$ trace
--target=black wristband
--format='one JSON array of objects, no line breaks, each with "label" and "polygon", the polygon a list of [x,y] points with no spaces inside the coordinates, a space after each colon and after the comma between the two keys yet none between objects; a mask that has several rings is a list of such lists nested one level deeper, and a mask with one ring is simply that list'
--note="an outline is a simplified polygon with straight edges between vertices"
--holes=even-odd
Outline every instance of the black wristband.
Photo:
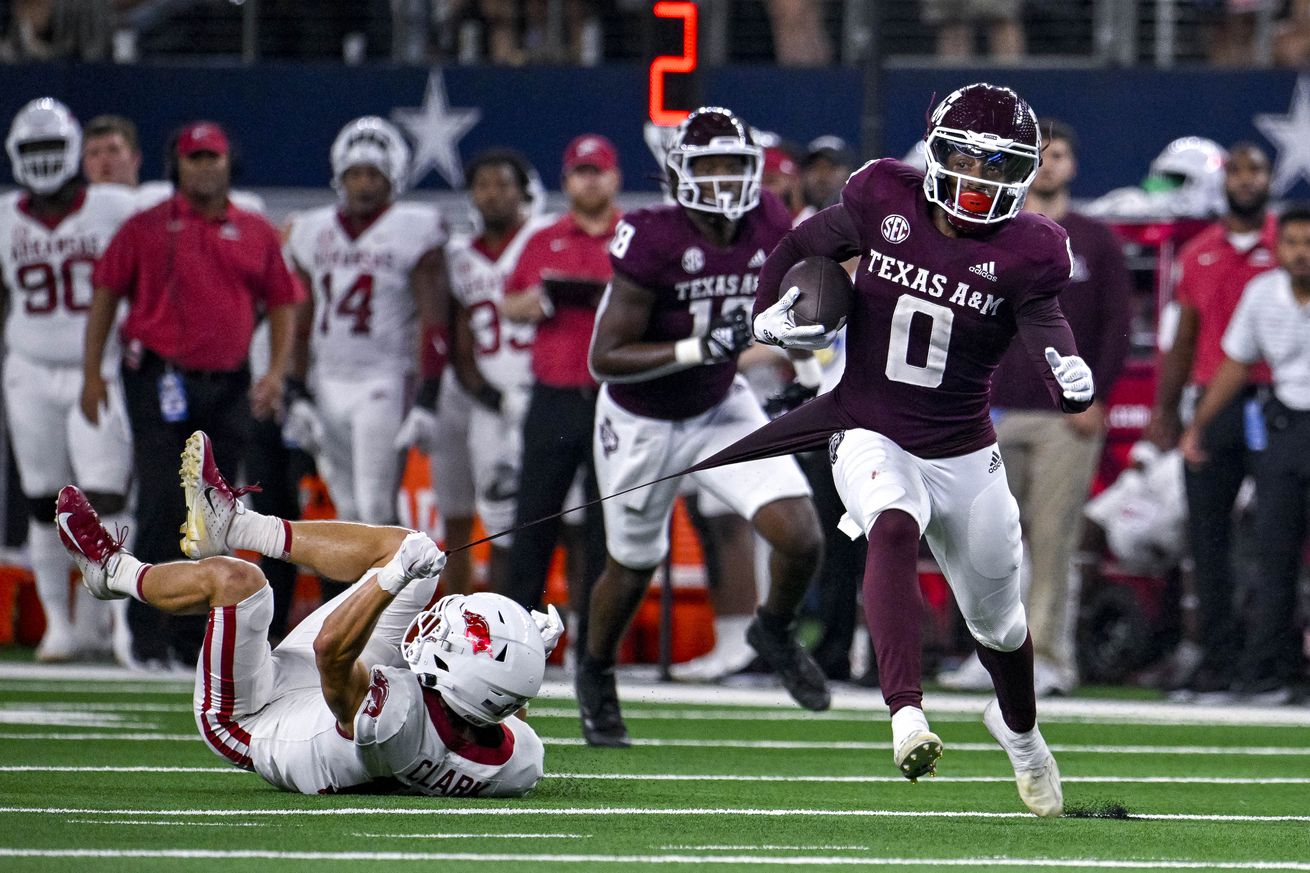
[{"label": "black wristband", "polygon": [[421,382],[415,403],[419,407],[431,411],[435,411],[440,392],[441,380],[437,378],[428,378]]},{"label": "black wristband", "polygon": [[482,405],[495,412],[499,412],[501,407],[502,393],[491,384],[485,384],[473,394],[474,399]]}]

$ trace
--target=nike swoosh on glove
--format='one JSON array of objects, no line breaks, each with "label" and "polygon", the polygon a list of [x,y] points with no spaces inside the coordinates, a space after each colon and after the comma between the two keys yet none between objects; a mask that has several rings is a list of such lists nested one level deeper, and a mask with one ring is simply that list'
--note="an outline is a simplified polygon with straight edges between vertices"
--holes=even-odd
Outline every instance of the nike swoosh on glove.
[{"label": "nike swoosh on glove", "polygon": [[564,631],[564,627],[561,617],[553,604],[547,606],[547,612],[533,610],[530,614],[541,634],[547,657],[552,653]]},{"label": "nike swoosh on glove", "polygon": [[435,413],[420,406],[414,406],[410,410],[397,433],[393,445],[396,450],[403,451],[413,445],[429,455],[435,447],[437,424]]},{"label": "nike swoosh on glove", "polygon": [[791,308],[800,294],[799,287],[792,287],[774,304],[755,317],[753,324],[754,336],[758,341],[784,348],[815,350],[828,347],[836,336],[836,331],[825,333],[822,325],[796,326]]},{"label": "nike swoosh on glove", "polygon": [[1063,395],[1067,400],[1077,403],[1090,402],[1094,397],[1094,386],[1092,373],[1082,358],[1076,355],[1063,357],[1052,347],[1046,347],[1045,357],[1061,389]]}]

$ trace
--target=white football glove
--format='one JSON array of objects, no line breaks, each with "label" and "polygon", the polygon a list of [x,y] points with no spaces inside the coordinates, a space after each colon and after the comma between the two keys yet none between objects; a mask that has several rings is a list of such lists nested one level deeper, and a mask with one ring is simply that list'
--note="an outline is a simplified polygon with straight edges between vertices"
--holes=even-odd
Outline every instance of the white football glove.
[{"label": "white football glove", "polygon": [[317,454],[322,447],[324,439],[324,426],[315,406],[310,400],[302,397],[293,401],[286,413],[282,429],[282,436],[285,443],[290,446],[296,446],[311,454]]},{"label": "white football glove", "polygon": [[421,406],[413,406],[406,416],[394,440],[394,448],[401,452],[412,446],[416,447],[426,454],[431,454],[436,445],[437,419],[433,412]]},{"label": "white football glove", "polygon": [[1045,357],[1065,398],[1071,402],[1082,403],[1091,401],[1094,397],[1094,387],[1092,373],[1082,358],[1076,355],[1063,357],[1052,347],[1046,347]]},{"label": "white football glove", "polygon": [[758,341],[784,348],[815,350],[828,347],[836,336],[836,331],[825,332],[822,325],[796,326],[791,308],[800,294],[800,288],[793,286],[774,304],[755,317],[753,324],[753,334]]},{"label": "white football glove", "polygon": [[530,613],[541,634],[547,657],[552,653],[565,629],[561,617],[553,604],[547,606],[547,612],[532,610]]}]

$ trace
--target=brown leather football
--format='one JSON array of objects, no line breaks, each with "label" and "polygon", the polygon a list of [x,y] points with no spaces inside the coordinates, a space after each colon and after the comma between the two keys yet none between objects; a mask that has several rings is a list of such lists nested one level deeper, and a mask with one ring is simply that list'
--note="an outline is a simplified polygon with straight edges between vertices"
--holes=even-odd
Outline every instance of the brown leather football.
[{"label": "brown leather football", "polygon": [[853,283],[841,264],[827,257],[812,256],[802,260],[790,268],[783,278],[780,293],[785,294],[793,287],[799,287],[801,293],[791,308],[797,326],[822,324],[826,332],[834,330],[842,325],[851,308],[853,293]]}]

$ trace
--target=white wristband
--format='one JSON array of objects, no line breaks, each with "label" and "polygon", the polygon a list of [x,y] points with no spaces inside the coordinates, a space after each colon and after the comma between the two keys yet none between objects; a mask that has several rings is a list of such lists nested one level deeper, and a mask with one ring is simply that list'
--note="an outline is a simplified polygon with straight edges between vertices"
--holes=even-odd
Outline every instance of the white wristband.
[{"label": "white wristband", "polygon": [[823,377],[822,368],[815,356],[811,355],[804,358],[791,360],[791,362],[797,383],[806,388],[817,389],[822,382]]},{"label": "white wristband", "polygon": [[379,587],[386,592],[394,597],[399,595],[407,586],[410,580],[401,573],[399,567],[394,565],[394,561],[378,569],[374,577]]},{"label": "white wristband", "polygon": [[680,364],[693,366],[702,364],[704,360],[704,349],[702,339],[698,337],[691,337],[675,342],[674,349],[675,361]]}]

